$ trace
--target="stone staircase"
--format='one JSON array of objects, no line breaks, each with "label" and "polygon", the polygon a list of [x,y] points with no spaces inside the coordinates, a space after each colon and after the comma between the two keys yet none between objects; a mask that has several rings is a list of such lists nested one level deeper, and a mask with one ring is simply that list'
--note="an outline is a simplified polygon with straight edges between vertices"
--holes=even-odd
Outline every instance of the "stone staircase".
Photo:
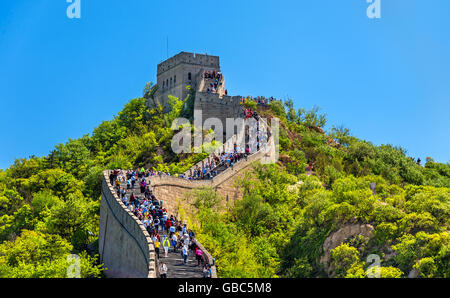
[{"label": "stone staircase", "polygon": [[[166,259],[162,245],[163,237],[168,236],[164,231],[159,231],[161,242],[159,257],[157,260],[157,269],[159,266],[159,262],[165,263],[168,269],[167,278],[203,278],[202,264],[199,266],[197,266],[198,262],[195,258],[194,252],[190,251],[189,252],[187,265],[184,265],[183,259],[181,253],[181,249],[177,249],[177,253],[173,251],[172,245],[169,250],[168,256]],[[135,188],[127,189],[126,184],[122,182],[121,185],[126,191],[128,199],[134,191],[135,197],[141,199],[144,195],[140,193],[140,186],[136,183],[134,187]],[[127,207],[131,212],[134,209],[129,206]]]},{"label": "stone staircase", "polygon": [[159,263],[163,262],[167,267],[167,278],[203,278],[202,263],[198,267],[198,262],[195,258],[194,252],[190,251],[188,257],[187,263],[185,266],[181,253],[181,249],[177,249],[177,252],[174,252],[172,246],[169,250],[167,259],[164,255],[164,249],[160,253],[160,257],[158,261]]},{"label": "stone staircase", "polygon": [[[215,83],[216,79],[212,78],[205,78],[203,77],[205,70],[206,69],[201,69],[201,70],[198,77],[199,81],[200,82],[198,87],[197,92],[204,93],[208,92],[207,91],[208,87],[210,87],[210,83]],[[219,95],[223,95],[225,91],[224,89],[225,83],[225,79],[222,73],[222,77],[220,81],[219,79],[219,84],[217,88],[215,93],[218,93]]]}]

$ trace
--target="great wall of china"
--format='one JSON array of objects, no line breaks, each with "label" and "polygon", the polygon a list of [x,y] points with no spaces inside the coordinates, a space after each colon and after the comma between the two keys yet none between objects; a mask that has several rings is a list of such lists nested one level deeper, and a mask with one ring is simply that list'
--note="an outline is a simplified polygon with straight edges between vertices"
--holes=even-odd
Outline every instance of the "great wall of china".
[{"label": "great wall of china", "polygon": [[[102,186],[102,198],[100,212],[100,218],[99,249],[101,260],[105,265],[108,277],[158,278],[157,267],[157,261],[154,245],[150,236],[140,220],[125,206],[114,190],[108,179],[109,171],[105,171]],[[246,171],[250,170],[253,163],[260,161],[265,162],[274,158],[275,152],[273,138],[271,138],[265,147],[261,148],[258,152],[239,162],[235,165],[227,169],[211,180],[205,180],[193,181],[170,176],[152,177],[151,182],[152,188],[157,198],[164,201],[164,206],[170,214],[178,214],[179,203],[187,205],[191,204],[185,198],[185,194],[198,187],[211,187],[221,195],[233,199],[238,199],[241,195],[239,188],[233,183],[237,178],[242,176]],[[217,277],[216,269],[213,265],[212,257],[198,241],[197,244],[202,250],[207,261],[212,266],[213,277]],[[235,142],[235,136],[226,142]],[[223,145],[216,153],[225,148],[227,144]]]},{"label": "great wall of china", "polygon": [[[106,273],[108,277],[158,278],[158,261],[152,239],[142,223],[123,203],[110,183],[108,178],[110,171],[105,171],[102,184],[102,196],[100,212],[99,243],[99,251],[101,260],[107,269]],[[186,86],[192,84],[196,91],[194,110],[203,112],[202,119],[217,118],[225,124],[227,118],[235,119],[241,117],[243,113],[239,95],[233,97],[225,95],[223,75],[221,85],[213,92],[205,91],[208,80],[202,76],[204,71],[220,71],[219,58],[214,56],[197,55],[183,52],[158,65],[158,86],[164,86],[157,91],[156,96],[147,102],[149,106],[157,102],[166,108],[168,103],[166,99],[169,94],[183,98],[187,95]],[[162,201],[169,214],[178,215],[179,207],[189,208],[191,204],[186,194],[197,188],[206,187],[211,188],[228,200],[238,200],[242,195],[239,188],[235,182],[251,169],[251,165],[256,162],[269,163],[276,160],[276,145],[272,136],[258,151],[221,172],[211,180],[189,180],[171,176],[151,176],[151,188],[157,199]],[[234,135],[212,153],[204,160],[195,165],[184,174],[188,176],[196,167],[201,166],[207,161],[223,152],[230,152],[234,145],[245,138],[245,126],[241,129],[235,129]],[[197,244],[202,251],[206,261],[212,266],[212,277],[217,277],[216,269],[213,263],[213,258],[197,240]],[[269,130],[268,124],[262,120],[263,129]],[[180,274],[176,277],[190,277],[192,276]]]}]

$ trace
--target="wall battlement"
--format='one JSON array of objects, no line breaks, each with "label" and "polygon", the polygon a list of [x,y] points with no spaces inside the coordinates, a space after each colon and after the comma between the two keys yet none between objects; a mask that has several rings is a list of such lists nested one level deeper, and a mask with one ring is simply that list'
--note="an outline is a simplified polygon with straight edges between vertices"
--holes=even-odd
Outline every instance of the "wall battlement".
[{"label": "wall battlement", "polygon": [[233,96],[223,95],[222,97],[217,93],[210,93],[202,92],[196,94],[196,100],[197,100],[201,102],[224,105],[229,106],[233,106],[240,105],[240,101],[241,97],[239,96]]},{"label": "wall battlement", "polygon": [[157,69],[157,74],[158,76],[163,73],[177,66],[178,65],[183,63],[196,65],[214,68],[220,71],[220,64],[218,56],[214,56],[203,54],[199,54],[186,52],[182,52],[158,64]]},{"label": "wall battlement", "polygon": [[143,225],[133,213],[129,211],[118,197],[113,187],[109,182],[109,171],[103,172],[102,191],[102,196],[100,210],[99,241],[99,251],[101,260],[105,265],[107,269],[105,273],[108,277],[119,278],[157,278],[156,259],[156,255],[154,245],[150,236]]}]

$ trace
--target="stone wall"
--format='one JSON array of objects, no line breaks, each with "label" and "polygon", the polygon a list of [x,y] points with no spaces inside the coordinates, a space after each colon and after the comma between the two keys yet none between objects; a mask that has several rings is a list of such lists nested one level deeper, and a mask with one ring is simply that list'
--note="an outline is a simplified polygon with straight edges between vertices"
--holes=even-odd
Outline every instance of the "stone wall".
[{"label": "stone wall", "polygon": [[217,118],[221,120],[224,130],[226,126],[226,119],[228,118],[235,119],[240,118],[244,118],[243,110],[240,102],[241,96],[227,96],[225,95],[221,97],[218,93],[197,92],[195,99],[194,110],[198,111],[202,111],[202,125],[208,118]]},{"label": "stone wall", "polygon": [[[116,194],[113,187],[109,182],[109,171],[105,171],[102,184],[102,198],[100,212],[99,243],[99,251],[101,260],[107,269],[105,272],[106,276],[112,278],[154,278],[158,277],[157,268],[157,261],[153,241],[140,220],[129,211]],[[200,242],[196,241],[197,246],[202,250],[206,261],[210,264],[212,272],[212,278],[217,278],[216,268],[212,257],[206,249],[202,246]],[[161,194],[168,204],[168,206],[175,206],[170,196]],[[174,209],[168,208],[169,211]]]},{"label": "stone wall", "polygon": [[[102,197],[100,211],[99,244],[99,250],[101,261],[107,269],[105,273],[108,277],[114,277],[153,278],[157,277],[157,261],[152,240],[142,223],[126,207],[119,198],[109,182],[109,171],[105,171],[103,175],[102,190]],[[189,206],[192,201],[185,195],[194,189],[201,187],[211,187],[223,197],[233,201],[239,199],[242,195],[236,181],[238,177],[243,177],[255,162],[263,161],[274,156],[275,149],[273,139],[265,147],[245,160],[242,160],[210,180],[193,181],[170,176],[151,177],[151,183],[155,196],[162,201],[169,214],[178,215],[178,204],[182,204],[189,210]],[[209,264],[213,265],[213,258],[199,242],[196,243],[202,250]],[[217,277],[216,268],[212,265],[213,277]]]},{"label": "stone wall", "polygon": [[220,194],[224,198],[228,197],[229,201],[234,201],[240,199],[242,195],[240,188],[236,185],[236,181],[240,178],[244,176],[247,171],[250,171],[254,163],[272,157],[274,152],[273,142],[269,142],[267,147],[248,157],[247,160],[242,160],[219,175],[210,180],[191,180],[183,179],[171,176],[163,176],[151,177],[151,183],[153,191],[156,197],[163,201],[164,206],[170,214],[177,215],[178,211],[178,204],[182,204],[186,207],[193,202],[186,198],[186,194],[197,188],[204,187],[210,187]]},{"label": "stone wall", "polygon": [[109,182],[109,171],[105,171],[102,184],[102,195],[100,211],[99,242],[99,250],[101,261],[107,269],[105,273],[107,277],[120,278],[153,278],[157,277],[156,266],[156,258],[154,246],[150,236],[140,221],[129,211],[118,197],[113,188]]},{"label": "stone wall", "polygon": [[[213,155],[218,156],[222,153],[225,152],[231,152],[234,148],[234,144],[240,143],[245,141],[245,127],[240,128],[242,129],[238,129],[237,133],[235,134],[221,145],[221,146],[216,148],[210,155],[203,160],[197,163],[184,173],[185,176],[192,176],[193,172],[197,167],[201,168],[203,167],[205,163],[210,163]],[[226,136],[224,136],[224,139],[226,139]]]}]

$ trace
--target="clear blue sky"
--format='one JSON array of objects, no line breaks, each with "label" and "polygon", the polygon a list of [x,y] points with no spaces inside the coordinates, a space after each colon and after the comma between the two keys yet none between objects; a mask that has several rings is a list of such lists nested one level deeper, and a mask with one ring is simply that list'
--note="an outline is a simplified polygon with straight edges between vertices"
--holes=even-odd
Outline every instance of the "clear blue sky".
[{"label": "clear blue sky", "polygon": [[450,162],[450,0],[382,0],[382,19],[376,20],[366,17],[367,0],[275,1],[249,0],[208,1],[104,0],[81,0],[82,16],[79,20],[66,18],[66,0],[0,0],[0,78],[1,126],[0,168],[7,168],[16,158],[47,155],[55,145],[91,132],[101,121],[112,119],[128,100],[140,96],[146,81],[156,81],[156,65],[166,58],[166,38],[169,37],[169,55],[190,51],[219,55],[229,94],[274,96],[280,98],[292,97],[297,107],[310,108],[317,104],[328,116],[329,126],[344,124],[356,136],[379,145],[388,143],[404,147],[411,156],[425,158],[430,155],[440,162]]}]

